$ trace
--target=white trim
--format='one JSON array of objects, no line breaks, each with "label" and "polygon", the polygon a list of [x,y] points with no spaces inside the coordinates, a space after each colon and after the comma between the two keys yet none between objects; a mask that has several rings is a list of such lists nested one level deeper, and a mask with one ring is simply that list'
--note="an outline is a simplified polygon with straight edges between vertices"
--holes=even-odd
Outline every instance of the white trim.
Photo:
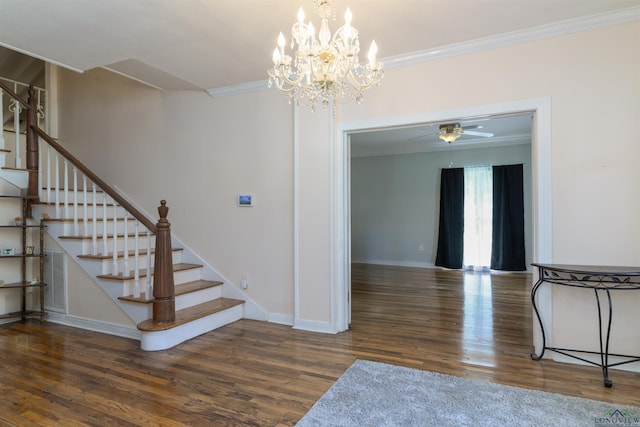
[{"label": "white trim", "polygon": [[351,262],[355,264],[381,265],[388,266],[406,267],[417,268],[435,268],[440,269],[440,267],[436,267],[433,263],[423,262],[410,261],[388,260],[367,259],[365,260],[352,260]]},{"label": "white trim", "polygon": [[[427,112],[410,115],[367,120],[338,124],[338,138],[336,151],[343,154],[336,158],[337,164],[345,162],[348,154],[348,134],[361,131],[394,127],[434,121],[483,116],[489,116],[521,112],[533,112],[535,118],[532,128],[532,178],[533,244],[533,262],[552,262],[552,222],[551,107],[551,97],[537,98],[434,112]],[[538,294],[538,299],[542,300],[540,313],[545,322],[545,330],[552,331],[546,324],[552,325],[552,299],[550,293],[544,293],[542,288]],[[350,234],[350,220],[347,208],[340,211],[331,211],[335,218],[335,232]],[[347,191],[348,180],[343,176],[340,167],[336,167],[333,172],[337,185],[336,197],[340,197]],[[331,285],[336,288],[335,293],[345,298],[349,288],[349,277],[340,277]],[[335,265],[346,270],[346,265],[349,261],[349,256],[335,248],[331,251],[335,258]],[[540,348],[539,329],[534,323],[534,344],[538,353]],[[348,310],[349,304],[343,304],[335,308]],[[340,236],[335,242],[345,241],[346,236]],[[344,325],[334,324],[338,331]],[[546,342],[552,342],[551,331]],[[343,313],[343,317],[348,319],[350,313]]]},{"label": "white trim", "polygon": [[531,28],[497,35],[469,41],[442,46],[427,50],[413,52],[385,58],[382,61],[387,69],[392,68],[417,64],[449,57],[473,53],[510,46],[523,43],[570,34],[633,21],[640,19],[640,7],[632,7],[627,9],[561,21]]},{"label": "white trim", "polygon": [[299,156],[300,158],[299,129],[299,107],[292,106],[293,121],[292,125],[293,133],[293,222],[293,283],[294,311],[292,324],[295,324],[300,317],[300,261],[299,250],[300,246],[299,223],[300,214],[299,212],[300,206],[299,193],[300,183]]},{"label": "white trim", "polygon": [[[436,47],[431,49],[406,53],[381,59],[387,69],[421,63],[454,56],[467,54],[519,44],[588,30],[640,20],[640,6],[625,9],[552,23],[518,31],[511,32],[469,41]],[[208,89],[207,92],[213,97],[229,96],[269,89],[267,79],[258,81],[217,88]]]},{"label": "white trim", "polygon": [[284,325],[293,326],[294,324],[294,320],[293,316],[279,313],[269,313],[267,317],[267,322]]},{"label": "white trim", "polygon": [[3,46],[12,50],[43,61],[48,63],[53,64],[72,71],[82,74],[85,71],[62,63],[51,59],[44,56],[40,55],[34,53],[11,45],[6,43],[0,42],[0,46]]},{"label": "white trim", "polygon": [[298,319],[292,329],[297,329],[306,331],[311,332],[316,332],[330,334],[335,334],[338,332],[332,324],[328,322],[321,322],[308,320],[304,320]]},{"label": "white trim", "polygon": [[168,349],[196,337],[241,319],[243,315],[243,308],[239,305],[234,307],[193,320],[189,322],[169,329],[157,331],[144,331],[141,333],[140,344],[141,349],[145,351],[155,351]]},{"label": "white trim", "polygon": [[117,324],[66,314],[49,311],[47,313],[46,320],[50,322],[86,330],[138,340],[141,338],[141,332],[134,326],[130,326]]}]

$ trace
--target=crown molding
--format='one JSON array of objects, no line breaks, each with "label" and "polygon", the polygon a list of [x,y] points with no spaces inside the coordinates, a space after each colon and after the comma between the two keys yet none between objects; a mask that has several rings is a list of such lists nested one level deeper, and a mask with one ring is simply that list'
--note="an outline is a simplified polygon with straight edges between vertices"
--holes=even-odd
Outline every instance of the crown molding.
[{"label": "crown molding", "polygon": [[[636,6],[611,12],[556,22],[532,28],[464,42],[437,47],[421,51],[416,51],[395,56],[382,58],[381,61],[387,69],[417,64],[434,60],[520,44],[542,39],[555,37],[588,30],[640,20],[640,6]],[[209,95],[215,98],[265,90],[268,88],[267,79],[230,86],[208,89]]]},{"label": "crown molding", "polygon": [[267,89],[268,85],[267,80],[260,80],[241,84],[216,88],[207,89],[207,93],[212,97],[216,98],[247,93],[254,92]]},{"label": "crown molding", "polygon": [[448,45],[422,51],[417,51],[387,58],[383,61],[386,69],[417,64],[434,60],[520,44],[547,38],[551,38],[588,30],[640,20],[640,6],[617,11],[562,21],[532,28],[464,42]]}]

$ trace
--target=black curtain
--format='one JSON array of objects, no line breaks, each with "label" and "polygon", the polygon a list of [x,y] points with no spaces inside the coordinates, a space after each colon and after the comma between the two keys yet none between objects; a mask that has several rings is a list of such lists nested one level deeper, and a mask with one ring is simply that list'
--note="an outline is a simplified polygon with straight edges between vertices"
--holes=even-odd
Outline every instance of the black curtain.
[{"label": "black curtain", "polygon": [[493,222],[491,264],[491,269],[499,270],[518,271],[526,271],[525,258],[524,218],[523,173],[523,164],[516,165],[493,166]]},{"label": "black curtain", "polygon": [[463,254],[464,212],[464,168],[442,169],[441,174],[439,230],[437,253],[435,265],[442,267],[456,269],[462,268]]}]

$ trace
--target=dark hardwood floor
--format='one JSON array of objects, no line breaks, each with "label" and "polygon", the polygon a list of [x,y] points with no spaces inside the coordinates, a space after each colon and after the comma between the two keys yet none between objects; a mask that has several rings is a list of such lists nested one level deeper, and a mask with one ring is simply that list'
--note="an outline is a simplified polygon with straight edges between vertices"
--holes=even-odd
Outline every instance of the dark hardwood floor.
[{"label": "dark hardwood floor", "polygon": [[600,368],[530,359],[532,336],[532,319],[529,298],[530,276],[523,274],[464,274],[456,271],[353,265],[353,309],[351,330],[342,334],[328,335],[294,330],[288,326],[243,320],[161,352],[143,352],[135,341],[37,321],[19,322],[0,326],[0,425],[110,426],[121,425],[178,426],[246,425],[259,426],[294,425],[356,359],[373,360],[425,370],[436,371],[472,379],[529,388],[606,401],[616,405],[640,406],[640,374],[612,369],[613,389],[603,388]]}]

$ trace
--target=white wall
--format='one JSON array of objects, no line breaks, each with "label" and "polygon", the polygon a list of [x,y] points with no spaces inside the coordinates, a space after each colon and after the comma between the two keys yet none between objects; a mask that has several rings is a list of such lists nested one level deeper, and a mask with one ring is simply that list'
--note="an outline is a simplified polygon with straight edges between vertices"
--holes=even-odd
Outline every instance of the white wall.
[{"label": "white wall", "polygon": [[525,212],[525,244],[526,266],[530,265],[532,259],[531,232],[531,144],[519,144],[513,146],[407,154],[353,158],[351,162],[351,219],[352,261],[359,262],[421,267],[434,267],[437,249],[439,214],[440,172],[442,168],[487,165],[523,164]]}]

